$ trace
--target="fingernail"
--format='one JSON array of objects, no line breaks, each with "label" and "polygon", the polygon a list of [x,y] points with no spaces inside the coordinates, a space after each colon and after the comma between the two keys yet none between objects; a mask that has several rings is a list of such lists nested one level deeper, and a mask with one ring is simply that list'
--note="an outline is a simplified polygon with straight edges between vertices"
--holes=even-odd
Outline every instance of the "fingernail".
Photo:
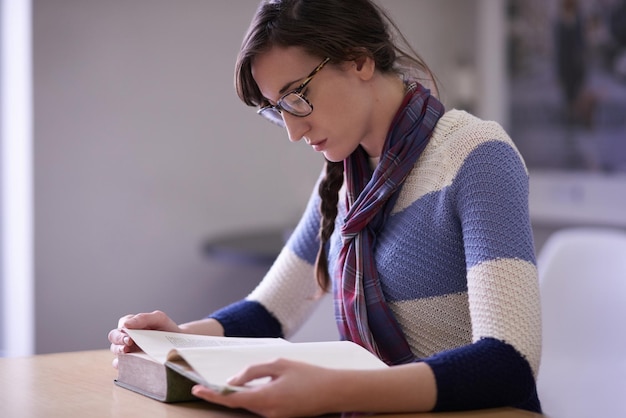
[{"label": "fingernail", "polygon": [[131,340],[130,337],[127,336],[123,338],[123,343],[127,346],[129,346],[131,344]]}]

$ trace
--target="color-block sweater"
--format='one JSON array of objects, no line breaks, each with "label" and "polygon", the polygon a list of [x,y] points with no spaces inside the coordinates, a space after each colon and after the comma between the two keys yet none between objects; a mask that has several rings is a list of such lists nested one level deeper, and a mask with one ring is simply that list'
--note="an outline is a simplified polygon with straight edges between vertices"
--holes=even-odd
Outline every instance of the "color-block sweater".
[{"label": "color-block sweater", "polygon": [[[386,224],[377,238],[375,257],[383,292],[416,357],[430,365],[435,374],[438,393],[436,410],[457,410],[510,406],[540,412],[535,383],[540,360],[541,342],[540,308],[534,247],[528,211],[528,173],[521,157],[510,138],[497,123],[483,121],[465,112],[452,109],[440,119],[427,146],[407,178]],[[210,315],[221,322],[228,336],[291,336],[306,319],[316,304],[317,289],[313,266],[319,243],[317,236],[320,222],[319,199],[316,186],[301,220],[273,265],[257,288],[243,300]],[[346,211],[342,188],[336,228],[328,249],[329,271],[334,272],[341,243],[340,230]]]}]

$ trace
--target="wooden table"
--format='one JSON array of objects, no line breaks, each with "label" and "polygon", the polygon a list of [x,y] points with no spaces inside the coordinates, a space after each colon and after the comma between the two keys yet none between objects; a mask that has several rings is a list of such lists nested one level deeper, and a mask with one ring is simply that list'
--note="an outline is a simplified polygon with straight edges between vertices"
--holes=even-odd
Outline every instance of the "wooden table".
[{"label": "wooden table", "polygon": [[[110,366],[114,356],[107,350],[76,352],[39,355],[28,357],[0,359],[0,416],[4,418],[55,418],[82,417],[133,418],[148,417],[153,418],[170,417],[174,418],[195,417],[250,417],[247,412],[219,407],[202,401],[176,404],[164,404],[116,386],[113,382],[117,372]],[[455,418],[539,418],[543,416],[510,408],[454,413],[436,413],[397,415],[384,415],[388,417]]]}]

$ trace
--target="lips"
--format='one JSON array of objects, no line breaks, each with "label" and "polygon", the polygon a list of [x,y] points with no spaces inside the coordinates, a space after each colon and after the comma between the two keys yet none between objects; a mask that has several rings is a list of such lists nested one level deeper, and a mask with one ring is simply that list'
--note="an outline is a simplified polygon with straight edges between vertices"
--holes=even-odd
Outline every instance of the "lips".
[{"label": "lips", "polygon": [[309,145],[311,145],[314,150],[318,152],[323,150],[325,147],[327,141],[326,139],[322,139],[324,140],[314,142],[312,141],[307,141]]}]

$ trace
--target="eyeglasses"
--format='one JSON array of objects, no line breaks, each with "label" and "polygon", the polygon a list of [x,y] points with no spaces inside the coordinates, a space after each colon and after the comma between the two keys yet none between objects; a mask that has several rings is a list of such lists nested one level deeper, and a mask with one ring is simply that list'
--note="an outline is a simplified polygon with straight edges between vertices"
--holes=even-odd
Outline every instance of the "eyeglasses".
[{"label": "eyeglasses", "polygon": [[313,110],[313,106],[304,95],[302,92],[320,70],[329,62],[330,58],[327,57],[307,76],[300,86],[280,97],[275,105],[268,104],[260,108],[257,113],[273,123],[284,128],[285,124],[281,113],[284,111],[297,117],[305,117],[311,114]]}]

